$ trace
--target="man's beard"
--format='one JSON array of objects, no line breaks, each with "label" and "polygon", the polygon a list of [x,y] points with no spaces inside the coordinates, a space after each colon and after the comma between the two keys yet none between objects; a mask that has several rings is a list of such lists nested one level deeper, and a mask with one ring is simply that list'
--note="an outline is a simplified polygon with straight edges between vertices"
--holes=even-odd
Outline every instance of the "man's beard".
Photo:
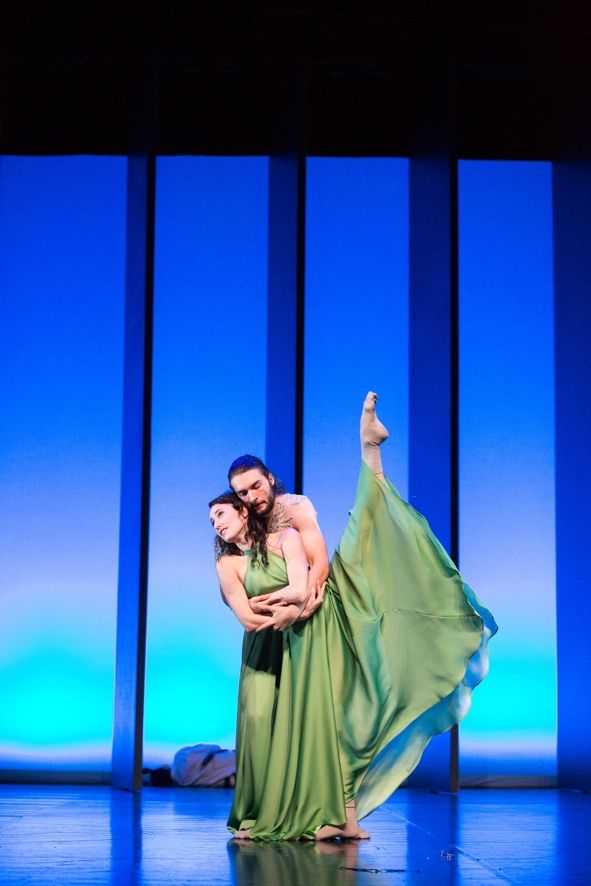
[{"label": "man's beard", "polygon": [[266,519],[270,516],[274,506],[276,495],[275,490],[271,487],[268,498],[266,502],[263,507],[259,508],[255,507],[255,511],[257,515],[262,517]]}]

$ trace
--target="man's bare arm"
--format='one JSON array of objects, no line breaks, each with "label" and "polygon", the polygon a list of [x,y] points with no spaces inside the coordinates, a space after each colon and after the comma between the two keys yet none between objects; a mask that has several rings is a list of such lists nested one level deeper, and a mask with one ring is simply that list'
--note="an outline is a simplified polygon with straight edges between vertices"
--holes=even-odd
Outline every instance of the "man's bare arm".
[{"label": "man's bare arm", "polygon": [[293,528],[299,532],[310,568],[308,575],[308,586],[309,598],[301,618],[307,618],[321,605],[324,591],[324,586],[328,577],[329,565],[327,546],[317,520],[315,509],[309,499],[305,498],[297,504],[290,507],[289,512]]},{"label": "man's bare arm", "polygon": [[[291,525],[298,533],[305,552],[309,568],[307,579],[308,598],[299,620],[309,618],[322,603],[324,588],[329,570],[329,562],[326,544],[317,520],[316,512],[311,502],[304,496],[294,496],[298,501],[285,504],[285,515],[289,520]],[[259,597],[251,598],[249,602],[254,613],[266,613],[266,600],[269,595],[263,595]]]},{"label": "man's bare arm", "polygon": [[317,520],[316,513],[311,502],[306,497],[303,500],[289,508],[289,514],[291,518],[291,525],[299,532],[310,567],[310,573],[308,579],[309,587],[314,583],[324,583],[328,577],[329,565],[327,546]]}]

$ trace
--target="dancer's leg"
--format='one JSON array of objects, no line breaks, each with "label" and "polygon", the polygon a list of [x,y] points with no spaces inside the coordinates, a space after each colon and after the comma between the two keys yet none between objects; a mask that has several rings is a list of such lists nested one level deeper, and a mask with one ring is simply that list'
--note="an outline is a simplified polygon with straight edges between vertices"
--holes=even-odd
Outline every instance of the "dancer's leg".
[{"label": "dancer's leg", "polygon": [[360,423],[360,434],[362,459],[381,481],[385,480],[381,459],[380,446],[388,438],[388,431],[377,417],[376,410],[377,394],[370,391],[366,396],[363,406]]},{"label": "dancer's leg", "polygon": [[[381,481],[385,481],[383,469],[381,461],[380,446],[388,438],[388,432],[384,425],[377,419],[376,408],[377,394],[370,391],[366,396],[363,406],[360,423],[360,435],[362,459]],[[349,801],[345,803],[346,815],[346,823],[342,826],[326,825],[320,828],[316,834],[316,840],[328,840],[337,838],[352,839],[369,839],[369,833],[361,828],[357,821],[354,801]]]}]

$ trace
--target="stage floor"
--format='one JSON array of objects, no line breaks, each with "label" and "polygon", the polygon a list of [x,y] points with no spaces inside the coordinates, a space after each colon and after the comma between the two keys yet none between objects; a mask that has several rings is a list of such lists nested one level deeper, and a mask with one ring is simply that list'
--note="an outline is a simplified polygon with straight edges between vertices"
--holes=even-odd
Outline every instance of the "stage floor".
[{"label": "stage floor", "polygon": [[402,790],[364,822],[373,836],[369,843],[329,843],[237,844],[229,839],[224,825],[232,793],[227,790],[166,788],[148,788],[139,796],[104,787],[0,785],[0,884],[60,884],[132,884],[154,886],[169,884],[259,886],[384,886],[388,884],[474,884],[591,884],[591,795],[555,790],[464,790],[459,795]]}]

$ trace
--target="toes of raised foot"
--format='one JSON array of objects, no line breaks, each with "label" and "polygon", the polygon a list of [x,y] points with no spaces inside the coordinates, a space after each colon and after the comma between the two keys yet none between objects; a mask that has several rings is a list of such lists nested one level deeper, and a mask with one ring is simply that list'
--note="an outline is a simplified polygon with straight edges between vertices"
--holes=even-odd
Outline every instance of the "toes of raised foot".
[{"label": "toes of raised foot", "polygon": [[374,411],[377,403],[378,395],[373,391],[368,392],[364,401],[364,408]]}]

